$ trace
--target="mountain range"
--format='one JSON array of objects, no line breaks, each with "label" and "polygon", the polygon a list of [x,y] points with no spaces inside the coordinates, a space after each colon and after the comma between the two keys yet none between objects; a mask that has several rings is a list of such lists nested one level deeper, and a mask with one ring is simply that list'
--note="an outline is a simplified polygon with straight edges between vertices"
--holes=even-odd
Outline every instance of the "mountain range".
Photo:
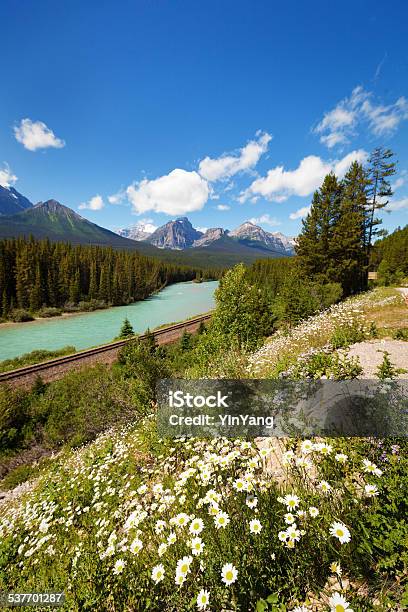
[{"label": "mountain range", "polygon": [[11,187],[0,187],[0,238],[8,238],[31,235],[38,239],[48,238],[52,241],[67,242],[74,244],[91,244],[116,248],[136,250],[143,254],[178,264],[187,264],[199,267],[228,267],[240,262],[250,263],[256,259],[280,257],[293,254],[294,240],[281,234],[268,232],[248,221],[232,231],[221,228],[210,228],[204,232],[194,228],[186,216],[168,222],[152,232],[150,227],[137,226],[121,230],[116,233],[87,220],[71,209],[52,199],[34,205],[26,198]]},{"label": "mountain range", "polygon": [[248,220],[232,231],[219,227],[207,229],[205,232],[195,229],[187,217],[180,217],[163,225],[150,233],[146,231],[142,223],[132,227],[118,230],[119,235],[138,241],[146,242],[159,248],[182,250],[193,248],[204,248],[220,240],[231,241],[256,249],[266,250],[285,255],[292,255],[294,251],[294,239],[277,232],[268,232]]}]

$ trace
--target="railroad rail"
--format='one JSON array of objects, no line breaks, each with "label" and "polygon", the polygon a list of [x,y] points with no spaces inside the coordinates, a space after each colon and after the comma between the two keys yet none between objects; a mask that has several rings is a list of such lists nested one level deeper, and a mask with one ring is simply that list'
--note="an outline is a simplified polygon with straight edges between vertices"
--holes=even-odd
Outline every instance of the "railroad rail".
[{"label": "railroad rail", "polygon": [[[39,375],[45,383],[62,377],[67,371],[95,363],[101,363],[110,364],[114,362],[120,349],[129,342],[131,338],[116,341],[96,347],[79,351],[73,354],[56,358],[43,362],[0,373],[0,383],[8,383],[12,386],[30,386]],[[184,331],[192,332],[197,331],[200,325],[211,318],[211,312],[188,320],[161,328],[151,332],[158,345],[169,344],[179,339]],[[146,339],[147,333],[136,336],[142,340]]]}]

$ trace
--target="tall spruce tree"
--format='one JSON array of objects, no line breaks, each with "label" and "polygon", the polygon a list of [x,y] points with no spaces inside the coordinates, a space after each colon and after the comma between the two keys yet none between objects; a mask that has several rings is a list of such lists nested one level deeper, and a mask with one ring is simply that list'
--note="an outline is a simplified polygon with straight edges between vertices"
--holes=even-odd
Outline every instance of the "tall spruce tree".
[{"label": "tall spruce tree", "polygon": [[320,189],[314,193],[310,211],[303,223],[302,230],[297,240],[296,250],[301,268],[307,277],[323,282],[328,282],[336,279],[335,256],[335,249],[333,239],[334,230],[339,218],[342,194],[342,187],[335,174],[331,173],[326,176]]},{"label": "tall spruce tree", "polygon": [[357,162],[353,162],[345,176],[342,182],[342,193],[339,216],[333,232],[333,246],[332,250],[334,257],[336,273],[333,279],[342,284],[344,295],[349,295],[358,291],[364,286],[364,278],[366,274],[365,263],[365,215],[367,204],[367,188],[369,180],[366,172],[361,164]]}]

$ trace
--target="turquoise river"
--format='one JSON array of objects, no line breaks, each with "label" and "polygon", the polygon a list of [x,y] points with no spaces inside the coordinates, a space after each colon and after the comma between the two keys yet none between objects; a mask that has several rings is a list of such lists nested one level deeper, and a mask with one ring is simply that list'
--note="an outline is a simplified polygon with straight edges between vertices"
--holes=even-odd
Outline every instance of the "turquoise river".
[{"label": "turquoise river", "polygon": [[214,291],[218,284],[217,280],[201,283],[185,282],[171,285],[147,299],[127,306],[122,306],[86,313],[67,315],[50,319],[43,319],[30,322],[0,325],[0,360],[11,358],[39,349],[55,350],[68,345],[74,346],[79,350],[106,343],[118,336],[122,322],[126,316],[136,332],[140,333],[161,325],[174,322],[209,311],[214,307]]}]

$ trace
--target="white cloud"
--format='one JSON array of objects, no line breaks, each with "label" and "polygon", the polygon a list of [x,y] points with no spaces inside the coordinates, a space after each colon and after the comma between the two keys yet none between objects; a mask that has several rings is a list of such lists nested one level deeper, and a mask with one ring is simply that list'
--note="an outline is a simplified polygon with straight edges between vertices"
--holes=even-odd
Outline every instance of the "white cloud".
[{"label": "white cloud", "polygon": [[193,171],[189,172],[185,170],[176,168],[168,174],[153,180],[145,179],[127,188],[127,196],[134,210],[138,214],[142,214],[149,211],[160,212],[172,215],[179,215],[202,209],[208,199],[210,191],[207,181],[202,178],[197,172]]},{"label": "white cloud", "polygon": [[218,158],[205,157],[199,164],[199,172],[202,177],[211,182],[226,179],[242,171],[250,170],[255,167],[263,153],[267,151],[272,136],[267,133],[257,132],[257,139],[250,141],[244,147],[240,149],[238,154],[234,155],[229,155],[225,154]]},{"label": "white cloud", "polygon": [[402,96],[393,104],[385,105],[373,102],[373,94],[359,85],[352,92],[351,96],[340,101],[335,108],[325,114],[323,118],[312,131],[321,135],[319,140],[329,148],[349,142],[351,137],[355,135],[359,124],[366,124],[370,132],[376,136],[382,136],[392,134],[403,120],[408,119],[408,100]]},{"label": "white cloud", "polygon": [[250,222],[256,225],[262,224],[271,226],[273,227],[281,225],[281,221],[279,221],[276,217],[272,217],[268,214],[263,214],[263,215],[249,219]]},{"label": "white cloud", "polygon": [[391,201],[385,210],[392,211],[397,211],[405,209],[408,209],[408,197],[407,197],[400,199]]},{"label": "white cloud", "polygon": [[305,217],[310,211],[311,207],[309,206],[305,206],[290,214],[289,217],[292,220],[294,220]]},{"label": "white cloud", "polygon": [[122,204],[126,198],[126,190],[122,190],[113,195],[108,196],[108,202],[113,205]]},{"label": "white cloud", "polygon": [[368,100],[365,101],[362,107],[362,111],[368,119],[371,131],[377,136],[387,135],[394,132],[402,121],[408,119],[408,100],[404,97],[400,97],[395,103],[387,106],[381,105],[374,105]]},{"label": "white cloud", "polygon": [[42,148],[63,148],[66,142],[56,137],[52,130],[48,128],[46,124],[40,121],[32,121],[26,118],[21,121],[19,126],[14,127],[15,138],[27,149],[31,151],[35,151]]},{"label": "white cloud", "polygon": [[199,226],[201,227],[197,227],[196,229],[204,234],[205,234],[208,229],[208,227],[207,227]]},{"label": "white cloud", "polygon": [[403,186],[406,182],[407,181],[408,173],[406,170],[403,170],[398,178],[392,183],[391,187],[394,192],[396,190]]},{"label": "white cloud", "polygon": [[216,208],[220,211],[226,211],[230,210],[231,207],[228,205],[222,204],[218,204]]},{"label": "white cloud", "polygon": [[91,198],[88,202],[81,203],[78,207],[80,209],[86,209],[94,211],[102,210],[100,209],[104,208],[104,203],[102,197],[99,195],[95,195],[95,196]]},{"label": "white cloud", "polygon": [[247,190],[242,193],[239,199],[242,203],[254,195],[259,195],[271,200],[281,202],[285,200],[292,195],[303,197],[307,196],[314,192],[321,184],[325,176],[332,171],[338,176],[342,178],[353,160],[361,162],[366,160],[368,155],[364,150],[358,150],[350,153],[339,160],[324,160],[317,156],[313,155],[308,156],[302,159],[298,167],[294,170],[285,170],[283,166],[278,166],[268,171],[267,176],[256,179]]},{"label": "white cloud", "polygon": [[3,169],[0,169],[0,186],[7,188],[8,188],[14,185],[17,180],[17,176],[13,174],[9,166],[5,161]]}]

